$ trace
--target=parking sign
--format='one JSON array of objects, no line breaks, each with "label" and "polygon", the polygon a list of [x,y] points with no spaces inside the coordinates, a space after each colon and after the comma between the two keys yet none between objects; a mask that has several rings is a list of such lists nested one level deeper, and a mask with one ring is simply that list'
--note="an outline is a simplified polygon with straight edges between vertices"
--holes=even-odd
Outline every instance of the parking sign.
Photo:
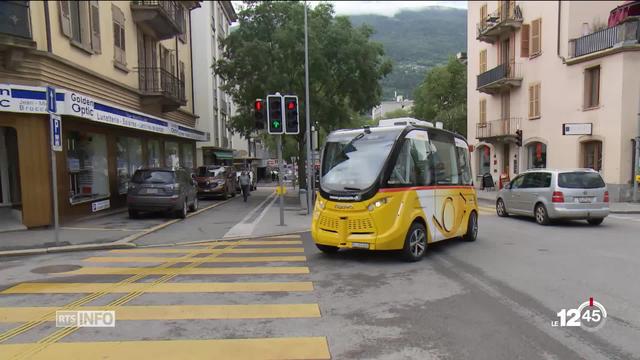
[{"label": "parking sign", "polygon": [[52,150],[58,152],[62,151],[61,127],[61,116],[54,114],[50,114],[50,122],[51,130],[50,128],[51,136],[51,142]]}]

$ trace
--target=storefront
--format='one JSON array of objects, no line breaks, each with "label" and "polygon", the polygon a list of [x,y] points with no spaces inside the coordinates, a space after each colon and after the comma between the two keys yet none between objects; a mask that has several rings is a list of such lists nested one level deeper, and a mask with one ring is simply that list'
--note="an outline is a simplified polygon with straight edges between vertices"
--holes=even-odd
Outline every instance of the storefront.
[{"label": "storefront", "polygon": [[220,148],[216,147],[202,147],[203,157],[203,165],[224,165],[229,166],[233,165],[233,150]]},{"label": "storefront", "polygon": [[[75,92],[64,90],[56,90],[57,112],[62,118],[62,151],[56,154],[59,208],[61,221],[89,215],[103,210],[125,206],[128,183],[135,170],[141,167],[181,167],[192,169],[195,164],[195,142],[206,140],[208,134],[167,120],[110,105]],[[0,85],[0,127],[15,129],[18,146],[18,163],[14,172],[19,174],[19,190],[13,190],[22,195],[20,207],[24,224],[29,227],[48,225],[51,221],[51,184],[49,134],[49,119],[44,88],[9,85]]]}]

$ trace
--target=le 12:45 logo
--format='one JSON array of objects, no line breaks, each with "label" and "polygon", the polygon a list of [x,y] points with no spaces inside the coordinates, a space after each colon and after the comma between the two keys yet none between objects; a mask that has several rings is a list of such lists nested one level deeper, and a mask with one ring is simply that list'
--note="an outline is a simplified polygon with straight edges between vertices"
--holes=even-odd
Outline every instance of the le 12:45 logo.
[{"label": "le 12:45 logo", "polygon": [[602,327],[607,317],[607,312],[603,305],[596,301],[591,296],[590,300],[583,303],[576,309],[562,309],[557,315],[559,319],[552,322],[552,327],[581,327],[588,331],[595,331]]}]

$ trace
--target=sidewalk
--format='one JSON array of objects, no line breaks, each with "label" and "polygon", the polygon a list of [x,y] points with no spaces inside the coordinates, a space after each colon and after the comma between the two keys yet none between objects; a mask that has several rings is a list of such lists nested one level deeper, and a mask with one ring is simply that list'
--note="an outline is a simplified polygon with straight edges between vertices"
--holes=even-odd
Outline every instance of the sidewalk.
[{"label": "sidewalk", "polygon": [[[614,214],[640,214],[640,203],[624,202],[610,202],[610,212]],[[496,202],[497,191],[493,191],[477,190],[478,199],[481,201],[490,202],[493,204]]]}]

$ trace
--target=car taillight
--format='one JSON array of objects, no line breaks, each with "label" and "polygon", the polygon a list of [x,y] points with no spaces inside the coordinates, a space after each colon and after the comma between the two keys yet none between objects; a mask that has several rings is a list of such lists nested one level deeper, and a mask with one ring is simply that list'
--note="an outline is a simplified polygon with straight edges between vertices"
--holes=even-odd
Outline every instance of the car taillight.
[{"label": "car taillight", "polygon": [[564,198],[563,193],[559,191],[555,191],[552,195],[552,202],[555,203],[564,203]]},{"label": "car taillight", "polygon": [[604,202],[608,202],[607,203],[610,201],[609,198],[609,193],[610,192],[606,191],[604,193]]}]

